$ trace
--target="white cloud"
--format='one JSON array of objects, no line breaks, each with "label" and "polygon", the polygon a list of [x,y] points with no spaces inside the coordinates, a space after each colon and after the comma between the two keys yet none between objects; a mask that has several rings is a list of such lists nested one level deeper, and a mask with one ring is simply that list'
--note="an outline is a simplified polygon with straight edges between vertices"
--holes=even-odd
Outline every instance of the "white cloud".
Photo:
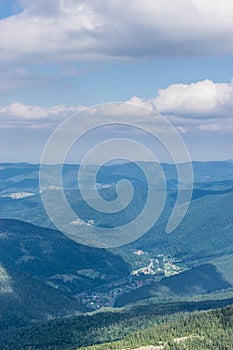
[{"label": "white cloud", "polygon": [[164,89],[160,89],[158,92],[158,96],[154,99],[154,106],[159,112],[167,114],[185,115],[200,117],[207,117],[211,118],[216,117],[233,117],[233,82],[229,83],[215,83],[209,79],[195,83],[189,84],[173,84]]},{"label": "white cloud", "polygon": [[[215,83],[210,80],[206,80],[190,84],[173,84],[164,89],[160,89],[157,96],[148,100],[141,99],[140,97],[134,96],[126,102],[135,105],[143,107],[148,109],[148,113],[142,114],[145,116],[153,111],[157,112],[163,115],[183,133],[193,130],[212,131],[233,131],[233,82],[227,83]],[[14,128],[14,127],[51,129],[57,126],[61,122],[74,113],[79,112],[87,108],[83,106],[69,106],[59,105],[50,107],[30,106],[16,102],[4,107],[0,108],[0,122],[2,128]],[[105,112],[118,115],[119,111],[118,105],[110,105],[111,110],[103,108],[103,114]],[[141,110],[135,110],[135,118],[141,118]],[[123,107],[122,113],[127,113],[127,107]],[[90,113],[94,114],[96,110],[91,108]],[[97,117],[101,119],[101,115]]]},{"label": "white cloud", "polygon": [[185,127],[189,129],[196,129],[206,131],[233,131],[233,82],[227,83],[215,83],[209,79],[195,83],[189,84],[177,84],[171,85],[165,89],[159,90],[158,95],[153,102],[154,109],[167,116],[174,124]]},{"label": "white cloud", "polygon": [[48,1],[42,0],[22,0],[24,10],[20,13],[0,21],[0,33],[1,61],[29,60],[34,61],[94,59],[118,57],[125,58],[145,56],[150,57],[161,55],[185,55],[215,53],[233,53],[232,39],[233,33],[233,23],[232,19],[233,5],[232,0],[188,0],[130,0],[126,1],[120,0],[52,0]]},{"label": "white cloud", "polygon": [[138,106],[151,110],[154,110],[153,105],[153,99],[147,100],[142,99],[136,96],[134,96],[129,100],[125,102],[135,105],[139,105]]},{"label": "white cloud", "polygon": [[233,130],[233,118],[230,118],[230,120],[217,120],[213,121],[213,120],[208,123],[202,123],[198,128],[199,130],[208,131],[224,131],[222,132],[228,131],[232,132]]},{"label": "white cloud", "polygon": [[80,112],[86,108],[83,106],[74,106],[68,107],[63,105],[59,105],[50,107],[45,107],[25,105],[17,102],[15,102],[10,105],[0,108],[0,118],[1,128],[19,128],[46,129],[56,127],[57,125],[68,117],[77,112]]},{"label": "white cloud", "polygon": [[134,96],[128,102],[151,109],[167,117],[170,121],[184,132],[191,129],[211,131],[233,131],[233,82],[227,83],[214,83],[211,79],[198,82],[189,84],[173,84],[164,89],[160,89],[156,97],[147,101]]}]

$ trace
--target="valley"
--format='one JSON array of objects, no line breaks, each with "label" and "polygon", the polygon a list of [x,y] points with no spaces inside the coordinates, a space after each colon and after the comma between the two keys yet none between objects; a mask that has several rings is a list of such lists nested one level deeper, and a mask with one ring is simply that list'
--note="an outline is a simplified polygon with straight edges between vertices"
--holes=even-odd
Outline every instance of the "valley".
[{"label": "valley", "polygon": [[174,264],[182,265],[181,262],[175,259],[161,254],[153,258],[146,252],[139,250],[140,251],[130,252],[138,257],[134,262],[135,265],[142,265],[147,263],[148,265],[140,268],[136,270],[132,270],[129,276],[123,279],[106,284],[93,290],[84,292],[75,296],[78,300],[91,310],[100,310],[101,308],[114,307],[117,298],[125,293],[141,288],[145,286],[150,286],[153,282],[157,282],[166,277],[169,277],[181,273],[185,268]]},{"label": "valley", "polygon": [[[195,317],[196,313],[221,307],[233,304],[233,238],[232,234],[233,202],[233,162],[213,163],[208,164],[204,163],[194,163],[196,181],[189,210],[181,225],[171,234],[165,234],[166,221],[172,210],[177,194],[176,174],[170,165],[163,165],[168,177],[168,191],[164,211],[156,224],[141,238],[127,245],[116,248],[102,249],[81,245],[69,239],[55,228],[49,219],[43,207],[38,181],[38,166],[27,164],[2,164],[0,172],[0,241],[0,341],[3,350],[12,350],[20,337],[23,350],[36,349],[69,350],[84,349],[120,349],[129,348],[136,349],[150,346],[168,348],[172,345],[180,347],[198,343],[201,349],[203,341],[202,335],[178,331],[169,343],[165,340],[160,344],[148,335],[150,327],[170,327],[188,317]],[[125,177],[134,183],[135,192],[131,205],[118,215],[106,215],[96,212],[86,205],[79,190],[75,186],[76,167],[66,165],[64,169],[65,183],[65,193],[77,215],[77,219],[70,223],[75,229],[81,229],[84,223],[91,226],[111,228],[122,224],[138,215],[146,200],[147,190],[144,178],[126,163],[119,166],[108,166],[100,171],[98,182],[98,191],[105,200],[115,200],[115,183]],[[61,191],[50,177],[45,191]],[[134,335],[138,331],[142,332],[142,341]],[[92,198],[92,190],[86,190],[89,198]],[[59,217],[60,211],[58,202],[57,211]]]}]

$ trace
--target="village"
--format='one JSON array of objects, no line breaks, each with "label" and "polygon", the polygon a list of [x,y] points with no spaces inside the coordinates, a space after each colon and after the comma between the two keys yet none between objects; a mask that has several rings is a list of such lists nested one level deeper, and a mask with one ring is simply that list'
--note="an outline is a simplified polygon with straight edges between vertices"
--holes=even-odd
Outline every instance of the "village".
[{"label": "village", "polygon": [[182,262],[174,258],[161,254],[157,255],[153,257],[148,253],[142,250],[138,250],[131,253],[138,257],[143,257],[143,260],[149,261],[147,265],[138,269],[132,270],[130,276],[126,278],[119,280],[97,288],[95,291],[87,291],[76,295],[76,298],[80,301],[87,307],[92,310],[97,310],[109,307],[113,307],[118,296],[124,293],[150,284],[158,281],[162,279],[173,275],[178,274],[185,269],[181,266]]}]

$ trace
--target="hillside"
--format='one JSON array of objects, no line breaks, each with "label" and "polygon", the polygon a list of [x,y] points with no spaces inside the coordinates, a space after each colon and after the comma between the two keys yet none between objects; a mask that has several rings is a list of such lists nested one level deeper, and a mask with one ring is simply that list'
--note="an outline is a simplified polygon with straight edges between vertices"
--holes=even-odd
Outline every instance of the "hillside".
[{"label": "hillside", "polygon": [[[182,337],[187,335],[187,319],[191,327],[194,323],[187,313],[196,313],[203,310],[207,310],[226,306],[233,303],[233,299],[226,299],[218,300],[195,301],[191,301],[159,303],[150,303],[116,311],[110,310],[68,318],[59,319],[16,330],[5,331],[0,334],[1,350],[10,350],[14,349],[21,350],[71,350],[82,349],[93,344],[104,344],[91,347],[89,349],[119,349],[134,348],[135,346],[153,344],[157,345],[159,333],[164,343],[171,339],[174,334],[178,337]],[[193,328],[194,334],[199,331]],[[115,344],[114,341],[122,339]],[[134,334],[135,330],[140,333]],[[206,323],[204,329],[206,331]]]},{"label": "hillside", "polygon": [[124,251],[141,250],[155,254],[169,254],[174,257],[181,259],[188,263],[199,262],[203,260],[223,255],[231,254],[233,244],[232,225],[233,209],[232,205],[233,201],[233,190],[223,193],[208,194],[192,201],[189,209],[183,221],[176,230],[169,234],[165,234],[165,229],[171,208],[167,207],[162,217],[156,225],[146,235],[129,245],[119,249],[119,252]]},{"label": "hillside", "polygon": [[87,347],[79,348],[81,350],[117,350],[121,349],[146,350],[212,350],[220,350],[224,349],[228,350],[232,349],[233,325],[233,306],[228,307],[212,311],[202,313],[198,315],[185,317],[181,320],[176,322],[161,325],[129,335],[120,341]]},{"label": "hillside", "polygon": [[25,273],[0,266],[0,331],[11,328],[24,326],[41,321],[47,321],[54,318],[68,316],[87,311],[78,301],[61,293],[55,289]]},{"label": "hillside", "polygon": [[83,290],[109,282],[113,280],[121,278],[129,274],[129,267],[120,257],[103,249],[96,249],[80,245],[68,239],[60,232],[32,225],[21,221],[2,219],[0,222],[0,263],[6,268],[10,268],[16,271],[27,273],[40,280],[47,283],[63,292],[73,295]]},{"label": "hillside", "polygon": [[[160,288],[163,288],[163,293],[174,295],[182,293],[182,289],[184,285],[183,293],[191,294],[199,290],[208,291],[205,287],[220,289],[233,284],[232,274],[233,270],[233,242],[232,227],[233,209],[232,205],[233,201],[233,191],[229,191],[221,194],[209,195],[193,200],[186,216],[181,224],[175,231],[168,235],[164,232],[166,223],[167,214],[161,219],[159,225],[152,229],[143,237],[130,245],[118,249],[118,251],[131,265],[136,266],[138,262],[143,261],[144,257],[148,256],[156,260],[159,254],[172,257],[181,262],[187,271],[166,279],[123,294],[117,298],[116,305],[121,305],[153,296],[161,294]],[[131,253],[135,251],[143,251],[145,255],[139,256]],[[179,292],[174,284],[175,280],[181,290]],[[203,268],[203,273],[199,275],[198,270]],[[190,288],[186,288],[187,283],[190,284]]]},{"label": "hillside", "polygon": [[115,307],[121,307],[127,304],[130,304],[150,298],[168,298],[187,297],[197,295],[210,293],[214,291],[226,289],[232,287],[233,285],[226,280],[223,274],[218,271],[214,265],[210,264],[204,264],[181,273],[150,284],[126,293],[124,293],[117,298],[115,302]]}]

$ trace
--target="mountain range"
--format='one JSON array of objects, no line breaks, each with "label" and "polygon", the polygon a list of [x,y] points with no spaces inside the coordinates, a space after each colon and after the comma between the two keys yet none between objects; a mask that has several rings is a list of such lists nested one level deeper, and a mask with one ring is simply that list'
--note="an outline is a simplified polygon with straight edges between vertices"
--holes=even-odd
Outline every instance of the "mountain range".
[{"label": "mountain range", "polygon": [[[118,339],[120,327],[122,337],[126,328],[130,334],[129,324],[134,324],[131,331],[151,325],[155,320],[155,309],[151,306],[150,318],[145,317],[143,325],[129,319],[133,309],[138,312],[150,302],[156,309],[161,302],[164,306],[164,317],[168,317],[172,308],[171,302],[187,302],[191,303],[185,310],[195,310],[194,303],[217,297],[216,304],[205,304],[205,309],[231,304],[233,299],[233,221],[233,161],[224,162],[194,162],[194,189],[189,209],[183,221],[176,230],[169,234],[164,231],[177,196],[178,182],[175,166],[167,164],[162,164],[166,177],[168,190],[165,208],[157,223],[141,238],[127,245],[117,248],[105,249],[93,248],[79,244],[69,239],[56,229],[50,221],[42,204],[39,183],[39,165],[25,164],[0,164],[0,324],[2,335],[2,344],[6,344],[13,335],[17,338],[20,327],[24,327],[29,334],[38,334],[37,329],[45,337],[51,326],[57,333],[60,324],[68,332],[77,327],[76,319],[83,317],[82,322],[90,322],[89,313],[94,310],[100,319],[103,326],[116,317],[116,334],[111,324],[111,338],[106,328],[101,341],[100,334],[93,337],[93,344]],[[63,170],[65,194],[75,212],[84,221],[93,220],[94,225],[109,228],[121,225],[137,216],[145,203],[147,192],[146,177],[134,165],[125,163],[105,166],[98,174],[98,190],[103,199],[111,201],[116,197],[115,186],[120,179],[127,179],[134,185],[135,192],[132,202],[127,209],[116,215],[106,215],[93,211],[85,202],[77,185],[77,177],[78,165],[65,165]],[[76,349],[75,343],[81,346],[91,345],[85,335],[81,343],[72,338],[72,346],[68,349]],[[48,177],[46,191],[60,191]],[[25,344],[24,349],[33,349],[24,332]],[[85,170],[95,172],[97,166],[91,166]],[[124,317],[119,315],[119,307],[123,308]],[[64,341],[63,336],[60,347],[66,350]],[[42,338],[35,349],[40,349],[39,344],[44,342]],[[145,166],[150,173],[150,162]],[[90,197],[93,189],[89,188],[88,192]],[[55,203],[59,214],[59,203]],[[58,171],[56,165],[51,171]],[[122,323],[122,317],[127,320]]]}]

